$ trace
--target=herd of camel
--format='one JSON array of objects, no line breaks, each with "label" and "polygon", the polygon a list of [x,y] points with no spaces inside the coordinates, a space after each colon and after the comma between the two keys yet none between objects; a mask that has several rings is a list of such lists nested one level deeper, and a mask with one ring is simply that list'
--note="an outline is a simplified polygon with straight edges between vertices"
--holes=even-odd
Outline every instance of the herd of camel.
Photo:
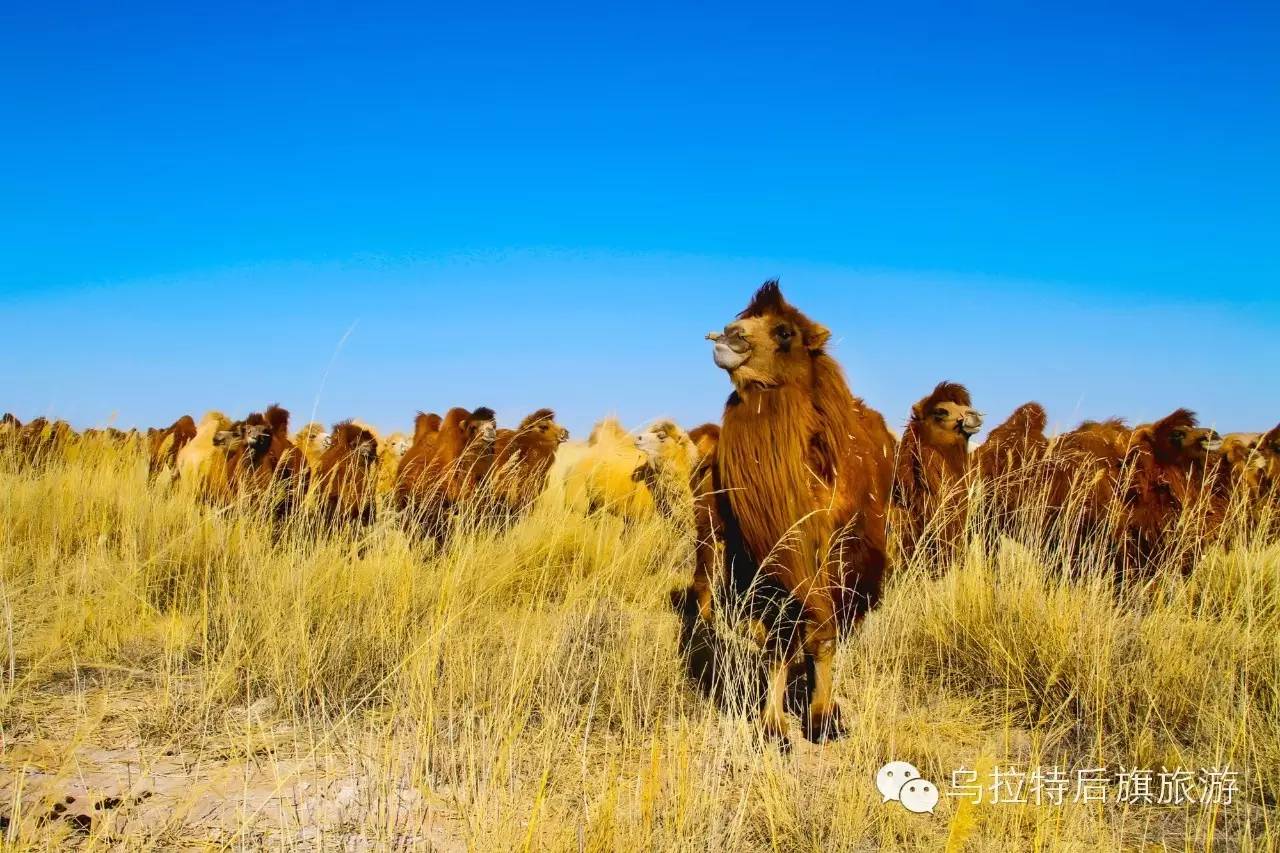
[{"label": "herd of camel", "polygon": [[837,641],[878,603],[889,566],[916,558],[943,565],[966,540],[979,502],[988,528],[1015,537],[1036,528],[1060,550],[1090,542],[1090,556],[1114,562],[1122,575],[1161,563],[1190,529],[1200,546],[1226,536],[1228,518],[1274,513],[1280,505],[1280,425],[1264,433],[1218,435],[1183,408],[1154,423],[1129,428],[1121,419],[1085,423],[1069,433],[1047,437],[1045,410],[1034,401],[1021,406],[976,449],[969,444],[984,424],[964,386],[944,381],[915,405],[900,437],[854,393],[827,347],[831,333],[789,303],[771,280],[723,330],[709,334],[716,362],[734,385],[720,422],[686,430],[662,420],[635,436],[611,418],[598,424],[585,445],[565,445],[568,434],[548,408],[535,411],[513,429],[498,429],[493,410],[483,407],[417,415],[412,433],[386,436],[356,420],[289,431],[289,413],[276,405],[235,422],[214,411],[197,423],[189,416],[145,434],[93,429],[77,436],[67,423],[38,418],[24,425],[7,413],[0,423],[0,445],[30,465],[86,438],[146,447],[151,478],[178,483],[213,502],[250,502],[277,518],[308,511],[332,525],[369,524],[380,509],[393,511],[413,534],[441,543],[464,512],[510,521],[528,512],[554,482],[566,501],[583,511],[662,516],[690,533],[694,580],[682,598],[694,620],[745,619],[769,666],[760,724],[767,735],[785,742],[787,689],[800,677],[806,689],[800,720],[805,737],[818,743],[842,733],[840,709],[832,694],[831,662]]}]

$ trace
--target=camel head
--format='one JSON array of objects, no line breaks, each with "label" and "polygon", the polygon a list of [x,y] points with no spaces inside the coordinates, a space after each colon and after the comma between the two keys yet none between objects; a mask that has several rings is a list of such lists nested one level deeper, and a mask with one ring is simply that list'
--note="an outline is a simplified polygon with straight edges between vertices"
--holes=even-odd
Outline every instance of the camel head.
[{"label": "camel head", "polygon": [[1233,470],[1244,470],[1258,467],[1255,460],[1259,455],[1258,450],[1262,437],[1262,433],[1230,433],[1222,436],[1220,448],[1217,452]]},{"label": "camel head", "polygon": [[1261,436],[1256,445],[1251,459],[1253,468],[1261,472],[1265,472],[1268,477],[1280,479],[1280,424]]},{"label": "camel head", "polygon": [[655,421],[636,437],[635,445],[651,463],[681,464],[690,469],[697,463],[699,456],[698,449],[685,431],[672,421],[668,420]]},{"label": "camel head", "polygon": [[372,432],[350,421],[343,421],[334,425],[329,436],[329,450],[338,452],[344,457],[350,457],[356,464],[368,467],[376,464],[378,452],[378,442]]},{"label": "camel head", "polygon": [[384,447],[386,451],[395,457],[400,457],[408,450],[411,445],[412,441],[411,437],[401,432],[397,432],[389,435],[384,443]]},{"label": "camel head", "polygon": [[310,422],[296,432],[293,438],[294,444],[313,451],[317,449],[326,449],[332,435],[325,430],[324,426],[316,422]]},{"label": "camel head", "polygon": [[1206,461],[1210,453],[1220,450],[1222,445],[1221,438],[1215,430],[1199,427],[1195,414],[1186,409],[1178,409],[1160,421],[1138,431],[1144,433],[1151,445],[1155,458],[1163,464],[1181,465],[1185,466]]},{"label": "camel head", "polygon": [[260,458],[269,449],[272,439],[272,430],[269,424],[254,421],[252,418],[232,424],[230,428],[216,433],[213,440],[214,445],[222,448],[229,453],[244,449],[254,458]]},{"label": "camel head", "polygon": [[929,395],[914,405],[912,409],[912,420],[918,423],[923,431],[922,439],[935,446],[961,445],[966,447],[970,438],[983,427],[983,414],[972,407],[969,393],[963,385],[945,381],[938,384]]},{"label": "camel head", "polygon": [[497,438],[496,416],[493,410],[487,407],[480,407],[471,412],[461,424],[465,439],[465,444],[469,445],[476,442],[485,447],[491,447]]},{"label": "camel head", "polygon": [[766,388],[807,381],[812,376],[813,358],[822,354],[830,336],[829,331],[786,302],[776,281],[768,281],[756,292],[748,306],[719,333],[713,332],[706,337],[714,342],[714,362],[728,373],[735,386],[741,389],[753,386]]},{"label": "camel head", "polygon": [[554,410],[544,408],[533,412],[520,423],[517,432],[528,441],[549,447],[555,447],[569,439],[569,431],[556,422]]}]

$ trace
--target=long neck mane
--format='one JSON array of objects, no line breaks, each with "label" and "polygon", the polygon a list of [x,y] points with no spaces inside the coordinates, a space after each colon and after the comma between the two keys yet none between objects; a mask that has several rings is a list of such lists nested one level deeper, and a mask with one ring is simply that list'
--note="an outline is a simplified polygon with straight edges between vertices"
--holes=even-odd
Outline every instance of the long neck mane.
[{"label": "long neck mane", "polygon": [[455,475],[464,479],[469,482],[476,482],[486,474],[492,465],[494,454],[494,444],[476,437],[463,446],[456,462]]},{"label": "long neck mane", "polygon": [[807,466],[807,449],[817,418],[806,389],[784,386],[770,389],[747,389],[735,394],[726,408],[718,456],[723,488],[727,490],[729,501],[741,525],[747,543],[757,560],[763,560],[793,525],[812,509],[810,477]]},{"label": "long neck mane", "polygon": [[559,445],[559,441],[552,441],[541,435],[529,430],[525,430],[517,435],[512,442],[513,455],[518,455],[528,475],[536,477],[541,476],[547,472],[554,461],[556,450]]},{"label": "long neck mane", "polygon": [[837,364],[823,353],[814,357],[812,377],[808,384],[787,384],[772,388],[748,388],[735,393],[727,404],[716,458],[722,485],[754,558],[763,559],[800,521],[809,533],[821,535],[831,526],[826,510],[837,471],[814,469],[814,459],[836,459],[853,432],[854,411],[857,405]]},{"label": "long neck mane", "polygon": [[967,442],[958,442],[941,446],[937,446],[927,443],[923,444],[921,448],[925,459],[932,458],[928,464],[937,466],[942,477],[947,480],[954,480],[963,476],[968,463]]}]

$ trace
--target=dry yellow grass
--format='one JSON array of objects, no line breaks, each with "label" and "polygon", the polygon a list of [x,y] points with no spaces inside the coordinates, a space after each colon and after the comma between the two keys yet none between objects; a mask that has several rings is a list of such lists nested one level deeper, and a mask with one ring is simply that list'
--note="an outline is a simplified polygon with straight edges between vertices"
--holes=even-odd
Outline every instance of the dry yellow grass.
[{"label": "dry yellow grass", "polygon": [[[1210,552],[1188,579],[1165,574],[1123,593],[1092,567],[977,534],[959,566],[905,566],[895,574],[882,607],[838,654],[837,684],[852,734],[826,747],[799,742],[789,755],[760,739],[742,703],[719,709],[691,687],[682,664],[668,591],[688,578],[687,540],[657,520],[627,525],[611,516],[579,518],[549,501],[508,531],[467,522],[443,552],[428,555],[410,545],[389,517],[358,534],[320,535],[304,518],[274,533],[247,508],[217,509],[147,483],[142,457],[88,445],[35,471],[0,459],[0,837],[7,849],[116,846],[127,849],[182,845],[504,850],[1274,850],[1280,843],[1280,548],[1253,534],[1231,553]],[[1234,767],[1241,788],[1230,806],[972,805],[945,796],[934,815],[919,816],[880,801],[872,776],[890,758],[911,761],[947,791],[954,768]]]}]

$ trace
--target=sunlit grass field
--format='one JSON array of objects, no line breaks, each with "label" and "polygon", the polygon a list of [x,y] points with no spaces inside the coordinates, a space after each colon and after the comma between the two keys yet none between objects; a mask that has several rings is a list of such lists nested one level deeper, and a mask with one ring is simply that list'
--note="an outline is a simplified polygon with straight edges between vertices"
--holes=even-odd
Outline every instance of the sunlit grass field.
[{"label": "sunlit grass field", "polygon": [[[0,835],[6,849],[217,847],[479,850],[1272,850],[1280,848],[1280,558],[1270,518],[1237,519],[1233,550],[1210,549],[1187,576],[1170,570],[1122,588],[1094,561],[984,534],[978,493],[969,549],[955,564],[898,566],[881,607],[837,653],[836,686],[851,734],[823,747],[797,741],[789,753],[760,738],[748,698],[703,696],[686,673],[670,591],[688,582],[692,567],[690,535],[665,523],[573,514],[553,494],[509,530],[465,517],[443,551],[409,542],[387,512],[366,531],[324,532],[305,514],[276,529],[250,507],[213,507],[178,489],[148,485],[143,453],[87,442],[36,469],[0,459]],[[1162,805],[1064,801],[1061,805],[972,802],[948,795],[954,770],[1065,768],[1232,768],[1239,776],[1232,803]],[[914,815],[876,792],[875,770],[891,759],[910,761],[945,793],[934,814]],[[751,660],[747,642],[719,625],[720,642]]]}]

